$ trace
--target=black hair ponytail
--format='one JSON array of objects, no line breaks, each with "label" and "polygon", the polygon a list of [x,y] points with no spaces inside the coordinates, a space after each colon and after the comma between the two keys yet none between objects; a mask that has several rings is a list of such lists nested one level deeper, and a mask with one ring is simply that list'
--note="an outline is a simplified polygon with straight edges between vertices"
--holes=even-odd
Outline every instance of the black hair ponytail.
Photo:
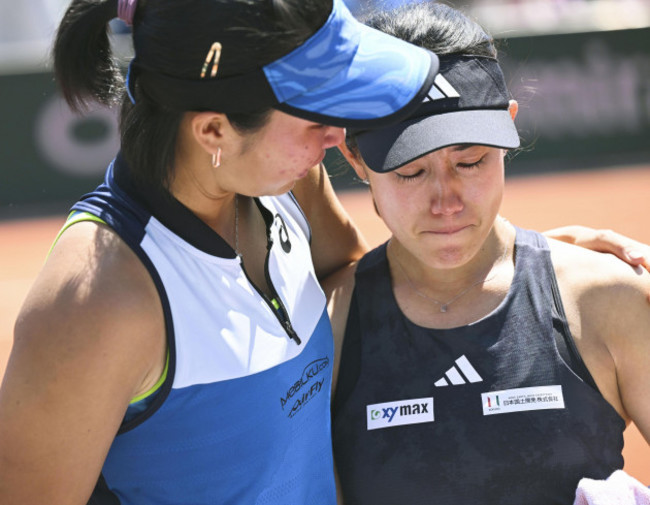
[{"label": "black hair ponytail", "polygon": [[107,105],[113,105],[121,98],[124,87],[122,75],[110,47],[108,23],[117,15],[117,0],[73,0],[63,17],[57,32],[53,50],[55,76],[65,99],[73,110],[80,111],[85,110],[91,100]]}]

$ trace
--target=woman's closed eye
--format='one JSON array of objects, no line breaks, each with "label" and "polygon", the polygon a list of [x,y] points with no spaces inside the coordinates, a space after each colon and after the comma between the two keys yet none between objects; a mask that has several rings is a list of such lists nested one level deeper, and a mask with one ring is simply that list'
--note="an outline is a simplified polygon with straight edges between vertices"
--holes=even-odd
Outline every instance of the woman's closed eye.
[{"label": "woman's closed eye", "polygon": [[418,170],[407,173],[404,173],[394,172],[398,179],[399,180],[403,181],[407,181],[414,180],[421,176],[424,172],[423,168]]},{"label": "woman's closed eye", "polygon": [[477,168],[485,161],[486,155],[483,155],[478,159],[474,161],[462,162],[458,162],[456,165],[457,168],[465,170],[465,169],[469,170]]}]

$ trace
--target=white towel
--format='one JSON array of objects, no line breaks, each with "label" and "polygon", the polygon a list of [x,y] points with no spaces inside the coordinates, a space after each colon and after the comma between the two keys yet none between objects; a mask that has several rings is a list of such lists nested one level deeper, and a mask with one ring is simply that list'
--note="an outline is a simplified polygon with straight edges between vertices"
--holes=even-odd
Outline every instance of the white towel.
[{"label": "white towel", "polygon": [[613,473],[605,480],[597,480],[586,478],[581,479],[578,485],[574,505],[650,505],[650,489],[637,480],[627,474],[623,470],[618,470]]}]

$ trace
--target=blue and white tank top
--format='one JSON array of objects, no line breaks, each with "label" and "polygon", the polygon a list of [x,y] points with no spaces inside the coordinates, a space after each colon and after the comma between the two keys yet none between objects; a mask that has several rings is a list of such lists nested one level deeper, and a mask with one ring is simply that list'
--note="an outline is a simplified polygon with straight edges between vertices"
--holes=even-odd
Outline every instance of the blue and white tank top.
[{"label": "blue and white tank top", "polygon": [[159,392],[143,411],[123,424],[108,453],[96,490],[89,503],[131,505],[228,504],[335,505],[329,409],[333,344],[324,295],[315,276],[310,253],[308,222],[291,194],[255,200],[266,222],[269,248],[265,269],[274,294],[272,299],[258,291],[247,278],[242,262],[229,245],[178,201],[168,195],[135,189],[125,163],[119,155],[108,169],[104,183],[73,206],[71,219],[98,219],[110,226],[135,252],[153,277],[163,306],[168,346],[168,365]]}]

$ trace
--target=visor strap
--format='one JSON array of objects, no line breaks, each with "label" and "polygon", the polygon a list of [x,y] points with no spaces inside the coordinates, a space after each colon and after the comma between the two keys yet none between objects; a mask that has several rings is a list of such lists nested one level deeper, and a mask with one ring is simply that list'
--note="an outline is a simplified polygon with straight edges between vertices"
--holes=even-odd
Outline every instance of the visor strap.
[{"label": "visor strap", "polygon": [[275,106],[278,101],[261,68],[243,75],[228,77],[220,77],[216,79],[204,79],[190,80],[173,77],[143,69],[139,69],[136,64],[131,70],[131,76],[130,89],[134,90],[133,76],[135,75],[143,92],[156,103],[171,109],[181,111],[204,111],[208,110],[226,113],[253,113]]}]

